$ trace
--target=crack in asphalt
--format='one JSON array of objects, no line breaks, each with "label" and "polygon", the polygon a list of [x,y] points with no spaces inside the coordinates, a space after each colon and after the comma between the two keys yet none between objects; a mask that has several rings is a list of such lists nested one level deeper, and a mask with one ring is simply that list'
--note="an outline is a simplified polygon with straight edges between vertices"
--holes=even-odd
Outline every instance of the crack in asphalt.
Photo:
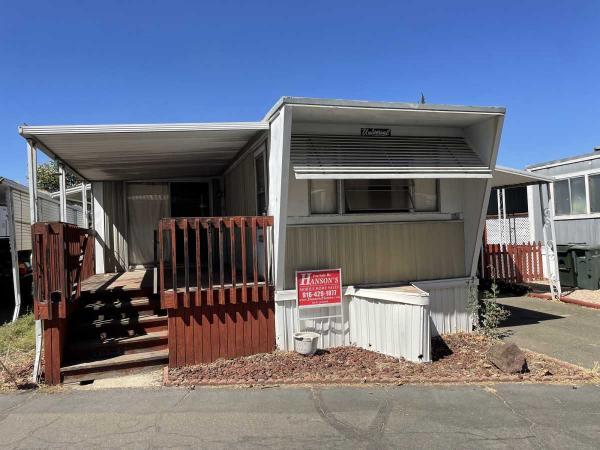
[{"label": "crack in asphalt", "polygon": [[367,448],[386,448],[382,441],[384,430],[392,410],[392,406],[388,399],[384,398],[381,403],[375,416],[369,425],[367,430],[363,430],[339,419],[329,410],[324,401],[321,394],[321,390],[311,387],[313,402],[318,413],[325,422],[345,437],[351,440],[367,444]]}]

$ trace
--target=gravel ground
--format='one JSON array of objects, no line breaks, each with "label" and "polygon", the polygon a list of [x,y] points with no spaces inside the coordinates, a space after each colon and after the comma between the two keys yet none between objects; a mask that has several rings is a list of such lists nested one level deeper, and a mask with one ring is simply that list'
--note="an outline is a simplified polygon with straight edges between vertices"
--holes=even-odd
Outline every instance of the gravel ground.
[{"label": "gravel ground", "polygon": [[33,364],[34,356],[33,352],[14,352],[5,357],[4,355],[0,356],[0,360],[3,364],[0,364],[0,392],[17,389],[29,389],[36,386],[31,383],[31,376],[33,369]]},{"label": "gravel ground", "polygon": [[586,301],[586,302],[600,305],[600,290],[595,290],[577,289],[567,293],[562,293],[566,298],[571,299]]},{"label": "gravel ground", "polygon": [[428,364],[417,364],[355,347],[339,347],[321,351],[312,357],[305,357],[293,352],[277,352],[227,360],[218,360],[210,364],[168,370],[167,385],[179,386],[241,384],[241,385],[270,384],[343,383],[392,383],[396,384],[415,383],[449,383],[509,381],[558,382],[593,380],[594,375],[586,370],[537,353],[526,351],[529,372],[516,375],[506,375],[486,360],[485,354],[494,341],[478,334],[456,334],[433,340],[433,362]]}]

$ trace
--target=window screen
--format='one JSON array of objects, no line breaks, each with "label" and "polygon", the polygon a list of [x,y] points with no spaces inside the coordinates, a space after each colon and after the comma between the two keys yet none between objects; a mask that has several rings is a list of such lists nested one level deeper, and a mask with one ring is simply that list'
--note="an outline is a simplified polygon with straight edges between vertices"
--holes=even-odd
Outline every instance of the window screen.
[{"label": "window screen", "polygon": [[437,184],[437,180],[433,179],[414,179],[414,195],[415,211],[428,212],[437,211],[438,207],[437,192],[438,191]]},{"label": "window screen", "polygon": [[589,178],[590,202],[590,209],[592,213],[596,213],[600,212],[600,175],[590,175]]},{"label": "window screen", "polygon": [[555,210],[556,215],[569,215],[571,212],[570,202],[569,185],[569,180],[562,180],[554,183]]},{"label": "window screen", "polygon": [[310,180],[310,200],[311,214],[334,214],[338,212],[337,193],[337,180]]},{"label": "window screen", "polygon": [[585,181],[585,177],[579,177],[570,179],[571,199],[571,214],[585,214],[587,211],[586,196]]}]

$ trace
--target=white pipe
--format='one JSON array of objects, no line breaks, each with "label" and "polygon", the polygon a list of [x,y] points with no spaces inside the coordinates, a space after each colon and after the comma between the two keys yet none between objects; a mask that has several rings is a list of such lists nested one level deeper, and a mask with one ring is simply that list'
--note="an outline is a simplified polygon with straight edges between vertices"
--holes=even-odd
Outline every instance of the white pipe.
[{"label": "white pipe", "polygon": [[[27,144],[28,168],[28,177],[30,204],[30,222],[32,225],[38,221],[37,196],[37,156],[36,149],[32,141],[28,139]],[[35,351],[34,366],[32,376],[32,382],[37,383],[40,373],[40,367],[42,347],[42,325],[41,320],[35,320]]]},{"label": "white pipe", "polygon": [[13,202],[13,196],[12,189],[9,188],[7,192],[7,208],[8,224],[9,248],[12,265],[12,270],[13,286],[15,305],[12,321],[16,321],[20,314],[21,300],[20,279],[18,261],[18,252],[16,244],[16,236]]}]

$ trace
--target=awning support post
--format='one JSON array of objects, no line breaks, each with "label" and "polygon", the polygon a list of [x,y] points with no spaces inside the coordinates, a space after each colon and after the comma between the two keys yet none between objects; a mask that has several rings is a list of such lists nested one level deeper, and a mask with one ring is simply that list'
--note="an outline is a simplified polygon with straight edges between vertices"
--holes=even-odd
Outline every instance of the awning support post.
[{"label": "awning support post", "polygon": [[81,193],[82,197],[82,207],[83,223],[83,227],[85,228],[89,228],[88,206],[87,195],[87,183],[86,181],[82,181],[81,187],[82,191]]},{"label": "awning support post", "polygon": [[542,219],[543,223],[542,228],[543,232],[544,244],[546,251],[546,258],[548,270],[548,278],[550,285],[550,291],[553,299],[559,300],[562,294],[559,276],[559,272],[555,232],[554,225],[554,206],[549,183],[546,183],[546,188],[548,204],[544,209],[543,202],[543,193],[541,185],[539,186],[540,198],[540,203],[542,210]]},{"label": "awning support post", "polygon": [[[38,209],[37,186],[37,150],[32,140],[27,140],[28,172],[29,195],[30,207],[30,222],[32,225],[38,221]],[[32,379],[34,383],[37,383],[39,378],[42,347],[42,325],[41,320],[35,320],[35,346],[36,346]]]},{"label": "awning support post", "polygon": [[60,161],[58,165],[59,173],[59,192],[60,214],[60,222],[67,222],[67,216],[66,193],[66,172],[63,164]]}]

